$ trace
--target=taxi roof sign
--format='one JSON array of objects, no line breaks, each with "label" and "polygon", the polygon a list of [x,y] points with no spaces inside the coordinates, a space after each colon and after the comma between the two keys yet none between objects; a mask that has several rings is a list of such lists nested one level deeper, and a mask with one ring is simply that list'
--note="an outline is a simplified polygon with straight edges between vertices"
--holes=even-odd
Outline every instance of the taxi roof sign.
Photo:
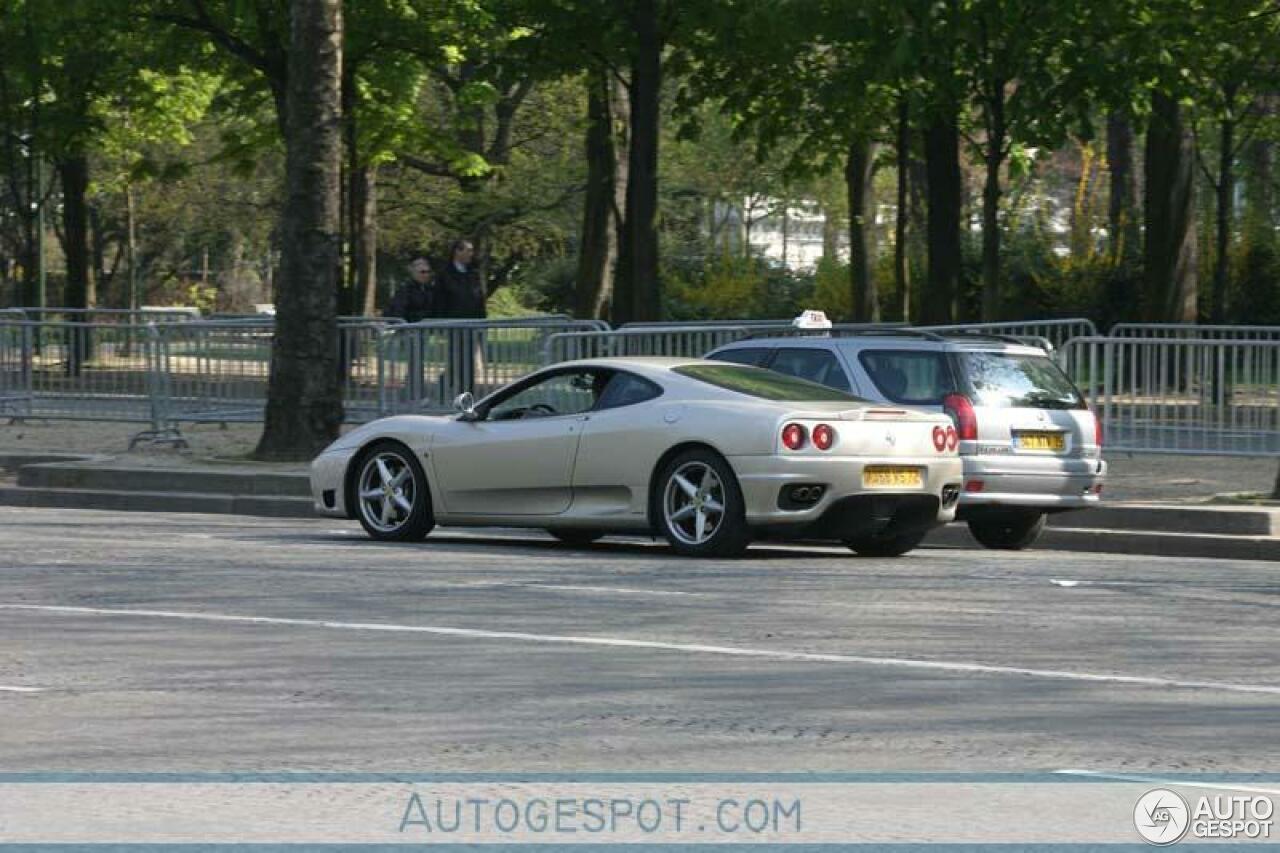
[{"label": "taxi roof sign", "polygon": [[792,326],[799,329],[819,329],[830,330],[833,326],[833,324],[824,312],[819,310],[805,310],[800,315],[793,319]]}]

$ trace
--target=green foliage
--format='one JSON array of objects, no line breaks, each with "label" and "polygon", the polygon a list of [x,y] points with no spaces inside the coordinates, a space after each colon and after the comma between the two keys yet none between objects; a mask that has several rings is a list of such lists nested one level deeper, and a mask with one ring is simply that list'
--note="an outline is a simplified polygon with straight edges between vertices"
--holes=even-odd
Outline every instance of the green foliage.
[{"label": "green foliage", "polygon": [[674,319],[691,320],[789,318],[812,306],[815,279],[812,274],[798,273],[756,257],[722,253],[705,258],[699,263],[668,267],[663,273],[667,285],[667,314]]}]

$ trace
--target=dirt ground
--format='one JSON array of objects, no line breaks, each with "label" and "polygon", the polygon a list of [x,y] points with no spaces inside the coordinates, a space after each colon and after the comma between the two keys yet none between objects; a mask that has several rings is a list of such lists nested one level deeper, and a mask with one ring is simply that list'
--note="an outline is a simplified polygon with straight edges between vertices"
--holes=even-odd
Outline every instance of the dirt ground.
[{"label": "dirt ground", "polygon": [[131,439],[146,428],[146,424],[45,420],[38,418],[21,421],[0,420],[0,453],[50,451],[104,455],[142,467],[171,467],[175,465],[205,466],[222,463],[244,464],[256,445],[262,430],[261,424],[229,424],[224,428],[217,424],[183,424],[180,433],[190,447],[181,449],[165,444],[140,443],[133,451],[128,450]]}]

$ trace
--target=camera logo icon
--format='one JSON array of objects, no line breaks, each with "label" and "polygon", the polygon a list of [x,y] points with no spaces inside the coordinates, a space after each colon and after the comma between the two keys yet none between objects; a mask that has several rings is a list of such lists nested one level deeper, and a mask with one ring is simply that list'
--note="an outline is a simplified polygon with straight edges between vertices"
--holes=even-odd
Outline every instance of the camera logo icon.
[{"label": "camera logo icon", "polygon": [[1176,793],[1167,789],[1159,788],[1147,792],[1138,801],[1134,809],[1134,821],[1136,829],[1143,839],[1149,843],[1161,846],[1172,844],[1182,839],[1188,830],[1190,819],[1190,808],[1184,799]]}]

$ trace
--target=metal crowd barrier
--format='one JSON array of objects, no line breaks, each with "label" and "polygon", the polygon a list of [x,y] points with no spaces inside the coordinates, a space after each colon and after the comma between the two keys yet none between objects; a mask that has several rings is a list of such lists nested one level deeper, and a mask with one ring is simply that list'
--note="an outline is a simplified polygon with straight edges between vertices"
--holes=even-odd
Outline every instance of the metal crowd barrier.
[{"label": "metal crowd barrier", "polygon": [[1098,335],[1098,330],[1092,321],[1084,318],[1068,318],[1063,319],[1017,322],[1001,322],[936,325],[917,327],[924,330],[938,332],[983,332],[1021,338],[1047,340],[1056,349],[1060,349],[1072,338]]},{"label": "metal crowd barrier", "polygon": [[[275,323],[268,315],[252,320],[194,322],[155,326],[159,341],[158,368],[162,418],[166,423],[235,422],[260,422],[264,416],[269,383]],[[381,416],[381,336],[390,326],[380,321],[346,318],[339,322],[338,368],[340,372],[344,410],[347,422],[360,423]]]},{"label": "metal crowd barrier", "polygon": [[149,326],[135,327],[113,323],[9,321],[0,318],[0,355],[3,397],[21,399],[21,410],[13,413],[18,416],[93,421],[152,422],[152,399],[149,381],[155,337]]},{"label": "metal crowd barrier", "polygon": [[611,331],[583,331],[554,334],[547,338],[542,360],[546,364],[588,358],[638,356],[700,357],[711,350],[749,335],[753,330],[747,326],[707,325],[709,326],[647,327],[624,328]]},{"label": "metal crowd barrier", "polygon": [[1162,339],[1186,339],[1240,341],[1280,341],[1280,326],[1244,325],[1210,325],[1167,323],[1120,323],[1113,326],[1108,335],[1112,337]]},{"label": "metal crowd barrier", "polygon": [[1102,419],[1106,446],[1110,450],[1142,452],[1245,456],[1280,455],[1280,340],[1268,341],[1110,337],[1093,336],[1071,340],[1060,352],[1060,361]]},{"label": "metal crowd barrier", "polygon": [[382,414],[424,410],[449,411],[453,398],[467,390],[480,397],[541,367],[547,341],[565,333],[598,334],[603,322],[540,316],[497,320],[459,320],[431,321],[390,327],[384,331],[379,359],[379,410]]},{"label": "metal crowd barrier", "polygon": [[8,314],[0,317],[0,413],[15,417],[30,416],[32,396],[32,325],[20,319],[21,315]]},{"label": "metal crowd barrier", "polygon": [[59,307],[20,307],[15,309],[24,313],[29,320],[44,322],[80,322],[104,325],[113,324],[123,324],[141,326],[149,322],[170,323],[201,320],[199,308],[153,308],[131,309],[91,308],[86,309]]}]

